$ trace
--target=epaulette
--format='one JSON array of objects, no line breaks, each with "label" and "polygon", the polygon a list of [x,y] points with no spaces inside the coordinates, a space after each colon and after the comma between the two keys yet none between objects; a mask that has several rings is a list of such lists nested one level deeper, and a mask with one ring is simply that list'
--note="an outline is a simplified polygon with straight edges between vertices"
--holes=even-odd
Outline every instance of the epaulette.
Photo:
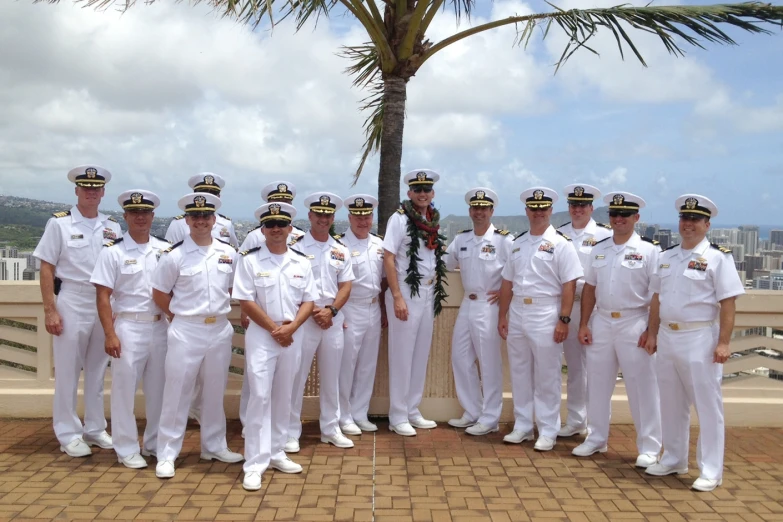
[{"label": "epaulette", "polygon": [[611,230],[612,228],[610,224],[607,224],[596,222],[596,225],[603,228]]},{"label": "epaulette", "polygon": [[572,223],[570,220],[569,222],[567,222],[559,226],[558,228],[561,228]]},{"label": "epaulette", "polygon": [[184,243],[184,240],[174,244],[168,248],[162,251],[162,253],[168,253],[180,246]]},{"label": "epaulette", "polygon": [[293,245],[302,240],[305,236],[304,235],[293,239],[288,243],[289,246]]},{"label": "epaulette", "polygon": [[185,215],[183,214],[176,216],[172,219],[176,220],[180,220],[185,218]]},{"label": "epaulette", "polygon": [[514,239],[515,240],[525,235],[529,231],[524,231],[526,232],[523,232],[516,236]]},{"label": "epaulette", "polygon": [[564,238],[568,241],[571,241],[570,237],[563,233],[559,230],[556,230],[556,233]]},{"label": "epaulette", "polygon": [[593,246],[597,245],[612,238],[613,237],[609,236],[596,242]]},{"label": "epaulette", "polygon": [[262,246],[258,246],[244,251],[239,252],[240,255],[245,256],[251,253],[258,251],[261,247]]},{"label": "epaulette", "polygon": [[372,235],[381,239],[383,239],[383,235],[382,235],[375,233],[370,232],[371,235],[372,233]]},{"label": "epaulette", "polygon": [[236,252],[238,249],[232,245],[230,243],[219,238],[215,238],[215,239],[224,244],[230,247]]},{"label": "epaulette", "polygon": [[110,221],[117,223],[118,223],[117,219],[112,216],[109,216],[107,219]]},{"label": "epaulette", "polygon": [[405,212],[403,208],[398,208],[396,211],[397,213],[402,214],[403,214],[404,216]]},{"label": "epaulette", "polygon": [[151,237],[153,237],[161,241],[171,244],[171,242],[163,237],[158,236],[156,235],[152,235],[151,233]]},{"label": "epaulette", "polygon": [[290,251],[294,253],[304,257],[306,258],[307,256],[303,253],[299,251],[292,248],[289,248]]},{"label": "epaulette", "polygon": [[222,214],[218,214],[218,216],[219,216],[226,220],[231,221],[231,218],[228,217]]},{"label": "epaulette", "polygon": [[472,229],[465,229],[460,231],[457,233],[460,234],[471,232],[474,230]]},{"label": "epaulette", "polygon": [[338,240],[339,240],[343,238],[343,235],[341,234],[336,234],[332,236],[333,239]]},{"label": "epaulette", "polygon": [[259,225],[252,229],[251,232],[257,230],[261,228],[262,226],[260,223]]},{"label": "epaulette", "polygon": [[658,240],[655,240],[645,236],[641,236],[641,240],[652,244],[657,246],[661,244],[660,243]]},{"label": "epaulette", "polygon": [[53,217],[57,218],[61,218],[66,217],[71,215],[71,211],[69,210],[67,211],[63,211],[52,213]]},{"label": "epaulette", "polygon": [[725,247],[717,244],[715,243],[709,243],[712,248],[716,249],[725,254],[731,254],[732,250]]},{"label": "epaulette", "polygon": [[124,237],[119,237],[119,238],[112,240],[105,244],[104,247],[110,247],[115,245],[118,244],[124,240]]},{"label": "epaulette", "polygon": [[670,250],[678,246],[679,246],[679,244],[675,244],[670,246],[667,248],[662,250],[665,251]]},{"label": "epaulette", "polygon": [[342,236],[338,234],[339,235],[332,236],[332,239],[334,239],[334,241],[343,246],[345,246],[344,243],[341,242],[340,239]]},{"label": "epaulette", "polygon": [[498,234],[504,236],[510,235],[508,230],[501,230],[495,229],[493,233]]}]

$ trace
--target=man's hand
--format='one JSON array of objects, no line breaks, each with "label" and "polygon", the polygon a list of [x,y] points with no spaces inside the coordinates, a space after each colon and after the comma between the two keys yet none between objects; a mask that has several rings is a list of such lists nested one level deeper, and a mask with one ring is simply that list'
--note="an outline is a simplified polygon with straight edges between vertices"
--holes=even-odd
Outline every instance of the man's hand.
[{"label": "man's hand", "polygon": [[53,335],[58,336],[62,334],[63,330],[63,326],[61,317],[59,313],[56,309],[54,309],[45,312],[45,327],[47,332]]},{"label": "man's hand", "polygon": [[286,323],[272,331],[271,335],[275,341],[279,344],[284,347],[290,346],[293,342],[293,336],[295,332],[295,328],[293,327],[293,323],[287,321]]},{"label": "man's hand", "polygon": [[592,345],[593,342],[592,333],[589,327],[585,325],[580,327],[578,331],[578,340],[582,345],[587,346]]},{"label": "man's hand", "polygon": [[647,340],[648,336],[648,331],[646,328],[641,334],[638,341],[637,346],[641,348],[646,349]]},{"label": "man's hand", "polygon": [[495,290],[497,291],[488,291],[487,293],[488,299],[488,303],[491,304],[495,304],[499,301],[500,297],[500,290]]},{"label": "man's hand", "polygon": [[384,329],[388,327],[388,320],[387,316],[386,307],[385,306],[381,306],[381,323],[382,329]]},{"label": "man's hand", "polygon": [[318,311],[313,313],[313,319],[322,329],[326,330],[332,326],[332,317],[333,319],[332,311],[328,308],[319,308]]},{"label": "man's hand", "polygon": [[249,327],[250,323],[250,319],[248,315],[243,312],[241,314],[241,325],[246,331]]},{"label": "man's hand", "polygon": [[568,325],[559,320],[558,319],[555,329],[553,337],[555,343],[561,343],[565,341],[568,335],[569,330]]},{"label": "man's hand", "polygon": [[500,336],[503,340],[507,340],[508,334],[508,318],[504,316],[505,317],[499,317],[498,322],[498,331]]},{"label": "man's hand", "polygon": [[648,331],[645,343],[644,348],[647,353],[651,355],[655,354],[657,351],[657,336],[649,335]]},{"label": "man's hand", "polygon": [[401,295],[393,299],[394,303],[394,312],[396,318],[402,321],[407,321],[408,317],[408,308],[404,299]]},{"label": "man's hand", "polygon": [[729,343],[721,343],[719,342],[716,348],[714,356],[714,363],[718,363],[721,364],[725,363],[728,359],[730,355]]},{"label": "man's hand", "polygon": [[121,354],[121,344],[119,339],[115,333],[106,336],[105,341],[105,350],[108,355],[114,358],[120,358]]}]

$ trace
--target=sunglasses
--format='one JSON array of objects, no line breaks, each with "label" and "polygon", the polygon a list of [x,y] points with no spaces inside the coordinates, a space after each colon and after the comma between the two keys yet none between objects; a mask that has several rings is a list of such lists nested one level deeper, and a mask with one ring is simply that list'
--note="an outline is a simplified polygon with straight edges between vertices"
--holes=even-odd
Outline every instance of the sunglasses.
[{"label": "sunglasses", "polygon": [[609,216],[612,217],[623,217],[625,218],[630,217],[635,214],[635,212],[627,211],[609,211]]},{"label": "sunglasses", "polygon": [[207,219],[213,216],[215,214],[212,212],[191,212],[186,215],[194,219]]},{"label": "sunglasses", "polygon": [[688,214],[680,214],[679,219],[685,221],[699,221],[703,220],[706,221],[709,219],[705,216],[699,216],[701,215],[686,213]]},{"label": "sunglasses", "polygon": [[430,186],[417,186],[410,189],[415,193],[424,193],[428,194],[432,192],[433,188]]},{"label": "sunglasses", "polygon": [[586,207],[592,205],[592,203],[586,202],[568,202],[569,206],[574,207]]},{"label": "sunglasses", "polygon": [[285,228],[289,226],[291,222],[284,220],[268,220],[263,223],[264,228]]}]

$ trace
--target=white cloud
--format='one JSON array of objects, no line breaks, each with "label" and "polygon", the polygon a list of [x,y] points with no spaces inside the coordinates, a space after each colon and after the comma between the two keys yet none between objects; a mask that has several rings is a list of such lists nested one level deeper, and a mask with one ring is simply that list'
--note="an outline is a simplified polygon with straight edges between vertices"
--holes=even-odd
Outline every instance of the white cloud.
[{"label": "white cloud", "polygon": [[597,178],[600,184],[610,190],[615,189],[623,185],[627,182],[627,177],[628,169],[624,167],[617,167],[605,176]]}]

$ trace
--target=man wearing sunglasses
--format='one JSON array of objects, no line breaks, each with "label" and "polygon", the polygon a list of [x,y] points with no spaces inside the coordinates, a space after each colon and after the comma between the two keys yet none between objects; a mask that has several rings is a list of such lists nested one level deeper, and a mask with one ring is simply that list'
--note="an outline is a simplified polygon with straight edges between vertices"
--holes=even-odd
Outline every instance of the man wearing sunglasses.
[{"label": "man wearing sunglasses", "polygon": [[[588,456],[598,452],[606,452],[610,425],[612,395],[616,382],[618,369],[622,372],[630,409],[637,434],[636,441],[638,453],[636,467],[645,468],[655,463],[661,448],[661,426],[659,397],[655,366],[655,357],[644,350],[647,337],[647,326],[652,280],[657,270],[660,248],[656,241],[639,236],[634,230],[639,218],[639,210],[645,206],[643,198],[627,192],[614,192],[603,198],[609,205],[610,222],[614,233],[613,237],[600,241],[592,248],[591,259],[587,264],[581,304],[581,320],[577,338],[584,346],[587,355],[588,389],[588,402],[587,409],[589,434],[584,442],[571,452],[577,456]],[[592,312],[597,305],[596,316]]]},{"label": "man wearing sunglasses", "polygon": [[722,484],[725,432],[721,386],[723,364],[730,356],[729,345],[734,325],[736,298],[744,293],[744,288],[736,270],[730,250],[711,243],[706,239],[711,217],[717,216],[717,206],[707,197],[696,194],[685,194],[676,199],[675,207],[679,214],[679,227],[682,243],[666,250],[660,257],[658,271],[652,285],[653,295],[650,309],[649,328],[646,349],[651,353],[657,352],[657,366],[661,400],[663,452],[659,462],[647,468],[646,473],[658,476],[688,473],[690,406],[694,406],[699,420],[700,430],[698,441],[697,463],[700,473],[692,488],[699,491],[711,491]]},{"label": "man wearing sunglasses", "polygon": [[239,300],[243,311],[252,320],[246,332],[245,366],[245,378],[250,394],[247,410],[243,488],[247,490],[261,489],[261,476],[269,466],[284,473],[301,473],[302,467],[288,458],[284,452],[290,415],[293,381],[300,367],[302,335],[300,328],[310,316],[317,295],[310,264],[305,256],[288,249],[287,238],[291,231],[291,220],[297,215],[294,207],[286,203],[273,202],[262,205],[255,212],[265,239],[263,244],[240,254],[232,295]]},{"label": "man wearing sunglasses", "polygon": [[[577,282],[574,306],[570,315],[569,334],[563,344],[565,360],[568,368],[567,379],[567,419],[558,433],[558,437],[567,437],[586,434],[587,416],[587,388],[588,374],[586,370],[586,353],[577,336],[579,326],[580,302],[585,279],[580,278]],[[560,231],[571,239],[579,257],[580,263],[584,271],[589,263],[593,246],[604,239],[612,235],[611,226],[597,223],[592,217],[594,200],[601,197],[601,192],[594,186],[582,183],[567,185],[564,190],[568,205],[568,210],[572,221],[559,227]]]}]

